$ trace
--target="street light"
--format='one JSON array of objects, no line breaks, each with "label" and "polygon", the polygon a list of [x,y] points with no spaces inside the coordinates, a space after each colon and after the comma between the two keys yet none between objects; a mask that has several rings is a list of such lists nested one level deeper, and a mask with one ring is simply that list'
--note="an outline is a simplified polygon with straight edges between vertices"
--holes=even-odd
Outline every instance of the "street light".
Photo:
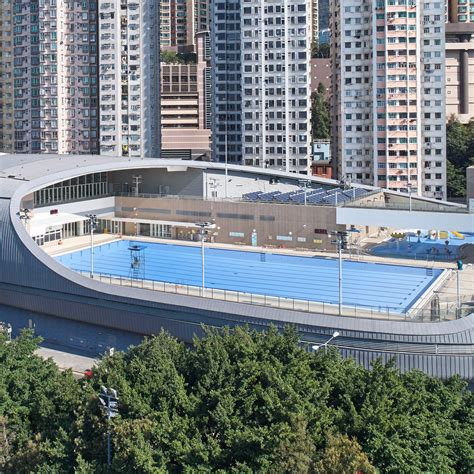
[{"label": "street light", "polygon": [[93,235],[94,231],[97,225],[97,216],[94,214],[90,214],[85,217],[87,217],[89,221],[90,233],[90,276],[93,280],[94,276],[94,256]]},{"label": "street light", "polygon": [[199,222],[195,224],[199,229],[199,233],[201,240],[201,266],[202,282],[201,286],[202,290],[201,291],[201,296],[205,297],[205,253],[204,249],[205,237],[205,230],[215,226],[209,222]]},{"label": "street light", "polygon": [[113,417],[118,416],[118,398],[117,391],[112,388],[108,389],[106,386],[101,386],[101,392],[99,395],[99,399],[102,407],[105,408],[107,416],[107,465],[111,467],[111,440],[110,421]]},{"label": "street light", "polygon": [[315,352],[322,348],[320,347],[324,347],[325,351],[326,352],[327,352],[327,348],[329,343],[334,339],[338,337],[341,334],[337,331],[334,331],[332,335],[325,343],[318,345],[314,345],[312,346],[312,350]]}]

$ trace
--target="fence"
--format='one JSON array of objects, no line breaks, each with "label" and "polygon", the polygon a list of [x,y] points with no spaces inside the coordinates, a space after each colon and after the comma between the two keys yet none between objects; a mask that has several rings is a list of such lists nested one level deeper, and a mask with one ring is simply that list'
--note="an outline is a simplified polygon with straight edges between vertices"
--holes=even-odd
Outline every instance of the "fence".
[{"label": "fence", "polygon": [[[95,280],[109,284],[160,292],[171,293],[185,296],[200,297],[229,302],[255,305],[302,312],[322,314],[395,321],[430,322],[447,321],[457,319],[474,311],[467,308],[457,308],[457,304],[451,301],[439,302],[431,308],[421,307],[411,307],[407,313],[401,313],[398,308],[383,306],[342,306],[341,315],[339,311],[338,303],[329,303],[258,294],[224,289],[208,288],[202,289],[201,287],[169,282],[130,278],[106,273],[94,273]],[[90,277],[90,271],[71,269],[84,276]]]}]

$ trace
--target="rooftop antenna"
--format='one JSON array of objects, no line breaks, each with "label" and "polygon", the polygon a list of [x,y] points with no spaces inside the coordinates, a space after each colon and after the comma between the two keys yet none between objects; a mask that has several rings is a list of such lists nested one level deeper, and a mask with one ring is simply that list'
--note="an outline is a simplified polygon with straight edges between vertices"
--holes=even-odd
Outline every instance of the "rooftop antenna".
[{"label": "rooftop antenna", "polygon": [[139,194],[139,185],[143,184],[142,183],[142,175],[134,175],[132,176],[133,184],[133,188],[135,196],[138,196]]}]

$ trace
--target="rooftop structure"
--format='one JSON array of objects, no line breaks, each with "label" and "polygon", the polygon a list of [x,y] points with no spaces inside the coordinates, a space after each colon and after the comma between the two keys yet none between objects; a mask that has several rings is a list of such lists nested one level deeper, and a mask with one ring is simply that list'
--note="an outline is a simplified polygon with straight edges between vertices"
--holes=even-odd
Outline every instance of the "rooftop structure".
[{"label": "rooftop structure", "polygon": [[[243,241],[252,247],[256,228],[256,243],[270,234],[274,242],[303,245],[303,238],[328,239],[327,229],[348,229],[351,224],[369,226],[385,221],[408,227],[440,225],[474,231],[474,217],[465,207],[431,199],[414,197],[364,186],[350,186],[362,194],[360,198],[333,205],[273,202],[264,202],[242,201],[243,195],[256,191],[288,193],[302,187],[296,174],[257,168],[190,161],[139,159],[121,157],[77,156],[4,155],[0,157],[0,211],[3,217],[0,276],[0,304],[28,311],[34,323],[36,313],[46,312],[52,316],[142,334],[153,334],[163,328],[185,341],[191,341],[193,336],[202,334],[201,323],[217,327],[247,324],[262,327],[272,323],[281,328],[288,324],[295,324],[304,342],[317,343],[336,329],[341,333],[337,343],[343,355],[352,357],[367,366],[377,357],[387,358],[395,357],[402,370],[418,367],[430,374],[447,377],[456,373],[468,379],[473,377],[473,315],[441,323],[436,321],[437,310],[421,323],[412,313],[406,315],[406,320],[392,314],[390,320],[374,310],[341,317],[334,315],[334,310],[317,302],[256,297],[251,292],[200,294],[198,288],[177,283],[170,285],[142,280],[129,285],[129,277],[91,277],[66,268],[43,250],[52,242],[38,242],[38,233],[32,238],[31,229],[49,216],[50,224],[44,229],[43,238],[55,241],[57,233],[68,241],[66,233],[89,232],[87,214],[93,213],[107,230],[100,238],[114,240],[113,236],[123,232],[139,239],[168,238],[169,228],[183,231],[177,238],[195,235],[198,222],[215,218],[209,237],[220,241],[231,234],[236,241],[245,233]],[[307,178],[311,186],[340,193],[341,183],[320,178]],[[257,248],[255,254],[262,261],[274,252],[270,249]],[[145,251],[147,268],[153,265],[152,254]],[[314,226],[327,226],[323,233],[315,234]],[[8,322],[8,309],[1,318]],[[434,292],[431,287],[425,297]],[[151,233],[140,237],[142,231]],[[53,222],[60,222],[57,229]]]}]

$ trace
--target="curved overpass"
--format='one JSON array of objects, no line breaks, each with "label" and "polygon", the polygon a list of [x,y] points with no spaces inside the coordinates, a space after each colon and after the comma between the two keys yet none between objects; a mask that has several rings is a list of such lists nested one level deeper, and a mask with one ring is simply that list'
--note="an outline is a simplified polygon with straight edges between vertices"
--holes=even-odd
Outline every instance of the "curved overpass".
[{"label": "curved overpass", "polygon": [[[367,366],[377,357],[388,358],[395,357],[402,370],[416,368],[433,375],[444,377],[456,374],[468,379],[474,379],[474,314],[452,322],[425,323],[389,321],[335,316],[286,310],[110,285],[81,276],[58,263],[33,242],[17,215],[23,198],[34,191],[69,178],[99,172],[160,167],[182,169],[189,167],[223,169],[223,164],[190,162],[79,156],[55,157],[15,155],[0,158],[3,172],[0,176],[0,256],[0,304],[63,318],[146,335],[157,333],[162,327],[184,341],[190,342],[193,336],[202,334],[201,324],[220,327],[246,324],[261,329],[272,323],[280,327],[289,324],[296,325],[304,342],[313,343],[324,342],[336,328],[341,334],[336,342],[343,354],[352,357]],[[275,174],[271,171],[233,166],[228,168],[246,173]],[[282,176],[287,173],[275,173]]]}]

